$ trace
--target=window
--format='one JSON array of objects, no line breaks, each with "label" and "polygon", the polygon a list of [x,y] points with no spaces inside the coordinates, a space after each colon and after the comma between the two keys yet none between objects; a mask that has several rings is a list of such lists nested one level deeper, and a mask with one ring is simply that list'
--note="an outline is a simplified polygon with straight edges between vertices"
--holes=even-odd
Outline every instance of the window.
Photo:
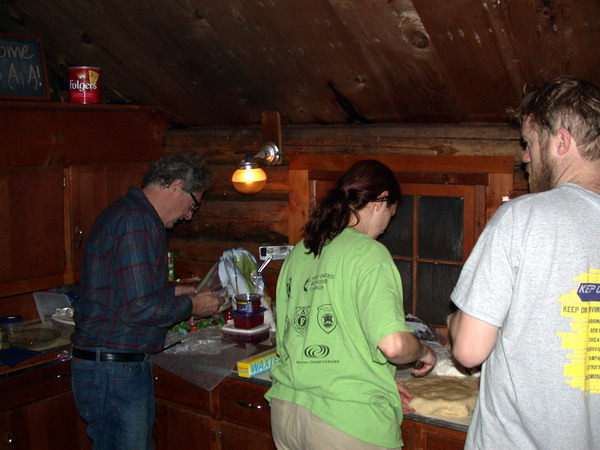
[{"label": "window", "polygon": [[475,221],[475,201],[477,188],[473,186],[451,185],[401,184],[403,196],[397,212],[386,231],[379,239],[390,251],[400,272],[403,284],[404,309],[429,323],[443,325],[449,312],[449,297],[460,273],[461,267],[472,248],[479,231],[475,224],[484,220]]},{"label": "window", "polygon": [[450,296],[462,268],[486,222],[501,203],[501,196],[512,191],[513,161],[512,157],[465,157],[439,156],[435,157],[354,155],[350,156],[330,155],[293,155],[290,159],[290,243],[295,244],[301,237],[301,231],[311,208],[322,194],[332,187],[341,174],[354,162],[363,159],[378,159],[394,170],[400,183],[403,197],[395,217],[384,234],[379,239],[389,250],[399,270],[403,284],[404,309],[432,325],[445,326],[446,318],[450,311]]}]

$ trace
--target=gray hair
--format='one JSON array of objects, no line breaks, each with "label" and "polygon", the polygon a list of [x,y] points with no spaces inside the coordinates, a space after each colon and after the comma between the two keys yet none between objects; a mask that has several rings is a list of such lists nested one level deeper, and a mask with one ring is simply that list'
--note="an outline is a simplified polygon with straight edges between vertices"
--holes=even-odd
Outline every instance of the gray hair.
[{"label": "gray hair", "polygon": [[545,142],[561,128],[567,129],[576,140],[581,156],[590,161],[600,159],[600,87],[586,81],[570,76],[562,76],[528,93],[516,108],[507,110],[514,124],[520,125],[529,117],[532,127],[539,133],[541,143]]},{"label": "gray hair", "polygon": [[142,187],[143,188],[151,184],[158,184],[162,186],[168,186],[176,180],[181,180],[183,184],[182,189],[187,192],[195,192],[209,188],[212,183],[212,174],[206,163],[204,156],[200,153],[196,152],[181,152],[168,154],[155,161],[150,167],[143,180]]}]

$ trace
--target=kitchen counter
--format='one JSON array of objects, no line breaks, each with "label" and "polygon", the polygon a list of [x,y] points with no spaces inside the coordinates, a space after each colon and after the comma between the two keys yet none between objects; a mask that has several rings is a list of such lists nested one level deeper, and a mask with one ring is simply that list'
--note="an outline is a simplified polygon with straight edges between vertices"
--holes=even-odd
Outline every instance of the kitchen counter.
[{"label": "kitchen counter", "polygon": [[[467,433],[471,417],[457,417],[435,416],[430,416],[415,414],[409,414],[404,416],[406,419],[421,423],[455,430]],[[253,383],[267,387],[271,387],[271,380],[269,371],[259,374],[251,378],[239,377],[236,370],[232,370],[229,377]]]},{"label": "kitchen counter", "polygon": [[[0,363],[0,379],[23,371],[32,370],[38,367],[60,361],[70,358],[70,340],[61,336],[49,341],[35,344],[30,344],[23,347],[24,349],[38,352],[38,355],[28,358],[13,366]],[[23,328],[26,330],[44,328],[46,327],[40,323],[29,323]]]},{"label": "kitchen counter", "polygon": [[[216,384],[226,377],[267,387],[271,386],[270,372],[268,371],[249,378],[239,376],[235,367],[235,362],[231,364],[229,369],[210,367],[200,357],[190,360],[181,359],[176,353],[170,355],[164,352],[158,365],[180,377],[198,385],[194,380],[205,378],[206,372],[211,371],[213,378],[209,384]],[[8,376],[15,375],[38,368],[70,359],[70,342],[63,338],[58,338],[44,348],[38,349],[40,355],[28,359],[13,367],[0,364],[0,379]],[[434,416],[427,416],[416,414],[409,414],[404,417],[414,421],[456,430],[466,432],[470,421],[470,417],[465,418]],[[240,345],[235,345],[229,348],[235,348],[236,352],[231,359],[237,360],[239,354],[246,357],[272,347],[268,342],[257,346],[251,346],[247,349]],[[164,364],[164,361],[180,359],[172,363],[173,370],[169,370],[169,364]],[[215,375],[219,381],[215,383]],[[155,359],[158,355],[150,358]],[[197,371],[197,375],[192,374]]]},{"label": "kitchen counter", "polygon": [[[250,433],[251,439],[266,443],[264,448],[271,448],[270,425],[268,405],[262,396],[271,385],[270,372],[265,372],[251,378],[240,377],[237,373],[234,362],[226,370],[219,370],[219,381],[212,392],[201,388],[188,377],[181,377],[179,373],[170,371],[156,364],[155,377],[155,390],[157,397],[157,434],[165,442],[169,442],[166,437],[171,435],[174,424],[170,424],[169,419],[173,414],[184,414],[184,418],[196,421],[202,419],[202,425],[207,427],[207,434],[221,433],[221,447],[212,445],[206,448],[231,448],[224,443],[233,436],[238,436],[238,427],[244,424],[244,433]],[[29,383],[36,373],[57,372],[51,379],[64,380],[59,383],[66,383],[62,389],[70,389],[70,378],[64,378],[69,370],[70,346],[67,340],[61,339],[53,343],[54,347],[45,349],[37,356],[12,367],[0,366],[0,387],[6,391],[5,395],[11,395],[8,391],[22,384],[19,379]],[[468,420],[461,420],[454,418],[429,417],[416,414],[406,415],[402,426],[405,442],[409,442],[405,448],[420,448],[427,439],[450,439],[451,444],[460,446],[468,427]],[[213,370],[204,365],[205,360],[201,355],[194,358],[193,365],[196,371]],[[241,346],[241,353],[262,351],[269,346],[268,342],[266,346]],[[157,448],[173,448],[169,445],[158,445]],[[162,352],[162,358],[169,358],[168,352]],[[179,370],[186,370],[185,363]]]}]

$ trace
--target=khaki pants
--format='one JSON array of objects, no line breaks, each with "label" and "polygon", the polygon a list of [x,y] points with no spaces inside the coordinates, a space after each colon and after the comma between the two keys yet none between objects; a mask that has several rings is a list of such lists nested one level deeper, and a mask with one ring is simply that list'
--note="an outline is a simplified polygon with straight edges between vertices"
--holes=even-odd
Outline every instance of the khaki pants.
[{"label": "khaki pants", "polygon": [[275,399],[271,399],[271,421],[273,437],[278,450],[358,450],[383,450],[388,448],[373,445],[353,437],[324,422],[315,416],[307,409],[293,403]]}]

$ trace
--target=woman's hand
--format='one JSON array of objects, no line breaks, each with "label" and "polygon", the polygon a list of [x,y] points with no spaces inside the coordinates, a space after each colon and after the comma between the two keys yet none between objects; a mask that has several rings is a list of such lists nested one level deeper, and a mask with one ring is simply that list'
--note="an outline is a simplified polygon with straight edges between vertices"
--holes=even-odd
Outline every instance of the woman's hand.
[{"label": "woman's hand", "polygon": [[433,368],[437,362],[437,358],[434,352],[426,345],[422,344],[423,350],[421,355],[411,372],[415,376],[423,376],[430,372]]},{"label": "woman's hand", "polygon": [[407,389],[397,380],[396,381],[397,385],[400,396],[402,402],[403,412],[404,415],[411,414],[415,413],[415,410],[409,406],[410,401],[413,397]]}]

